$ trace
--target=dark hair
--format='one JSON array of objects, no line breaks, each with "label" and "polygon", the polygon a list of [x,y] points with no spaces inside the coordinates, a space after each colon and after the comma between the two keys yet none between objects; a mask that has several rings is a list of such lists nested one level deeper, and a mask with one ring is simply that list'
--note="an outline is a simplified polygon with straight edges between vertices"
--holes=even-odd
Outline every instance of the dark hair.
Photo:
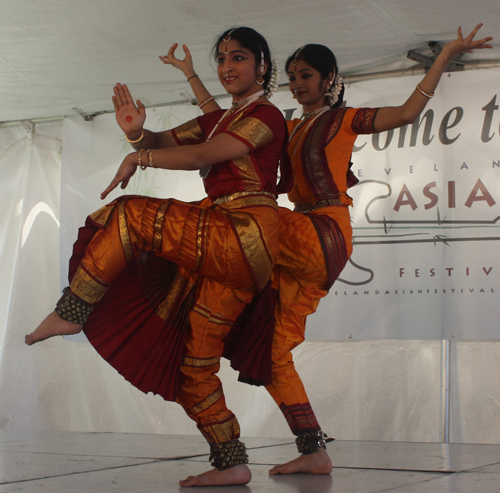
[{"label": "dark hair", "polygon": [[[319,72],[324,79],[328,78],[330,73],[334,72],[334,76],[338,75],[338,68],[336,58],[332,51],[327,46],[316,44],[306,44],[294,52],[287,60],[285,67],[286,72],[288,72],[290,64],[296,60],[301,60],[303,61]],[[345,87],[342,82],[342,88],[337,102],[332,106],[335,108],[340,107],[343,102],[344,91]]]},{"label": "dark hair", "polygon": [[265,81],[263,85],[265,90],[267,91],[272,71],[272,63],[271,56],[268,44],[264,37],[259,33],[253,29],[248,27],[238,27],[228,29],[219,37],[213,48],[213,54],[216,59],[219,51],[219,46],[225,37],[229,35],[231,39],[238,41],[242,47],[250,50],[255,55],[256,67],[257,69],[261,62],[261,52],[264,56],[264,60],[268,65],[266,73],[262,74]]}]

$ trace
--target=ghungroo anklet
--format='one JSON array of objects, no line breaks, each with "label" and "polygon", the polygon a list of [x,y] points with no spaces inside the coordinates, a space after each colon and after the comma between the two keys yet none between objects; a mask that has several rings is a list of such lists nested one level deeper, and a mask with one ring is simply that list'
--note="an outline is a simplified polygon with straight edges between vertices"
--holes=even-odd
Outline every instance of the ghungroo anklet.
[{"label": "ghungroo anklet", "polygon": [[298,435],[296,439],[296,442],[299,453],[304,455],[308,455],[315,452],[320,448],[326,448],[326,441],[332,441],[332,439],[324,440],[327,439],[327,435],[320,430],[316,432],[304,432]]},{"label": "ghungroo anklet", "polygon": [[55,310],[56,314],[61,318],[67,321],[78,324],[84,324],[93,309],[93,306],[88,304],[71,293],[70,288],[66,287],[63,291],[63,295],[57,303]]},{"label": "ghungroo anklet", "polygon": [[248,464],[248,456],[246,452],[246,448],[244,443],[238,440],[233,440],[226,442],[211,444],[211,456],[210,454],[211,465],[219,470],[225,470],[240,464]]}]

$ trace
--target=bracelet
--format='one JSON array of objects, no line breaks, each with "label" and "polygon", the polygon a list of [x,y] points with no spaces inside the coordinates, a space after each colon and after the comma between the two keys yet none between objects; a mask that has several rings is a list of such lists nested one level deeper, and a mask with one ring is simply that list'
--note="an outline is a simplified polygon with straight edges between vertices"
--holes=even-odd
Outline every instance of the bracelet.
[{"label": "bracelet", "polygon": [[199,75],[195,74],[193,75],[188,78],[187,79],[188,83],[189,81],[189,80],[195,77],[199,77],[197,76]]},{"label": "bracelet", "polygon": [[200,109],[205,105],[211,101],[215,99],[214,98],[213,96],[210,96],[201,103],[198,104],[198,105]]},{"label": "bracelet", "polygon": [[139,151],[138,160],[138,165],[142,171],[146,169],[146,167],[142,162],[142,154],[144,151],[144,149],[142,149]]},{"label": "bracelet", "polygon": [[131,144],[134,145],[136,145],[140,143],[146,136],[145,131],[146,130],[142,129],[141,136],[136,140],[131,140],[126,136],[127,141]]},{"label": "bracelet", "polygon": [[431,99],[434,95],[434,93],[427,93],[421,89],[420,85],[418,84],[417,83],[416,88],[421,94],[429,99]]},{"label": "bracelet", "polygon": [[147,151],[148,153],[149,166],[153,168],[156,168],[156,166],[154,166],[153,157],[153,149],[150,149]]}]

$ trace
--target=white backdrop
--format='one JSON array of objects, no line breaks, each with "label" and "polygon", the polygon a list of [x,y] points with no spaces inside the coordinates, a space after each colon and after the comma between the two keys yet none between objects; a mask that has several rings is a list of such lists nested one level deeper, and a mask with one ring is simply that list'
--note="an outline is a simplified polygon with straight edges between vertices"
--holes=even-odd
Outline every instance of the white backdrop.
[{"label": "white backdrop", "polygon": [[[296,351],[297,364],[325,432],[340,439],[435,441],[441,440],[441,338],[451,338],[450,327],[459,339],[497,339],[491,320],[497,318],[495,240],[479,241],[475,237],[495,237],[495,226],[455,227],[451,233],[444,220],[494,219],[496,206],[477,199],[469,209],[463,205],[479,177],[495,201],[499,198],[494,161],[498,161],[498,115],[491,104],[491,142],[481,142],[481,129],[500,78],[498,72],[459,73],[447,78],[429,108],[435,110],[435,126],[453,106],[464,107],[464,119],[447,133],[461,138],[446,147],[438,141],[438,129],[431,144],[397,149],[397,135],[386,151],[374,151],[370,137],[361,137],[357,145],[368,144],[353,156],[356,171],[363,183],[353,189],[355,238],[354,263],[366,270],[350,265],[341,276],[344,281],[365,283],[359,286],[338,282],[308,324],[308,341]],[[198,433],[177,405],[136,391],[99,358],[88,344],[52,339],[31,348],[23,346],[23,338],[55,304],[65,280],[67,259],[78,228],[88,213],[100,207],[99,194],[111,179],[119,163],[129,149],[111,114],[86,122],[78,117],[66,118],[63,124],[38,124],[34,135],[22,126],[0,129],[0,168],[2,172],[1,267],[0,428],[10,428],[171,433]],[[500,392],[499,341],[463,341],[453,344],[451,358],[451,441],[500,443],[499,406],[494,396]],[[234,372],[225,366],[221,372],[230,405],[240,418],[244,436],[290,436],[286,424],[265,391],[236,383]],[[204,195],[197,173],[149,171],[138,174],[126,192],[175,197],[190,200]],[[348,105],[399,104],[419,79],[406,78],[353,85],[348,91]],[[162,130],[198,114],[194,106],[148,109],[147,128]],[[424,185],[435,180],[439,207],[424,209],[431,199],[422,192]],[[296,106],[286,93],[279,93],[274,101],[285,111]],[[470,293],[418,293],[419,289],[475,289]],[[455,181],[456,208],[448,208],[448,181]],[[393,209],[404,183],[408,187],[398,214]],[[367,206],[373,197],[386,193],[389,184],[394,194]],[[407,240],[437,238],[435,243],[392,243]],[[456,269],[460,274],[450,282],[449,269]],[[386,220],[384,225],[369,223],[365,213],[373,220]],[[468,241],[443,241],[443,235]],[[408,221],[433,220],[417,226]],[[410,193],[418,207],[412,211]],[[391,224],[396,218],[410,224]],[[390,291],[408,289],[402,296]],[[62,137],[62,170],[59,163]],[[369,270],[374,278],[366,283]],[[428,275],[434,267],[437,276]]]}]

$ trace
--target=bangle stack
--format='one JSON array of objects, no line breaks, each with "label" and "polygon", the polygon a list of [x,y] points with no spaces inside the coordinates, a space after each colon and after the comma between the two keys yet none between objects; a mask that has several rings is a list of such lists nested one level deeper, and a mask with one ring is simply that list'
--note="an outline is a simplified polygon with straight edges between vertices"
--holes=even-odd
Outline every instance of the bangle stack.
[{"label": "bangle stack", "polygon": [[199,75],[195,74],[187,78],[188,83],[189,81],[189,80],[195,77],[199,77],[197,76]]},{"label": "bangle stack", "polygon": [[[142,163],[142,153],[146,150],[142,149],[139,151],[138,158],[138,165],[142,171],[147,169],[147,165]],[[148,157],[148,161],[149,167],[154,168],[156,168],[153,161],[153,149],[149,149],[148,151],[147,149]]]},{"label": "bangle stack", "polygon": [[142,171],[146,169],[146,164],[145,166],[142,162],[142,154],[144,151],[144,149],[140,149],[138,156],[138,165]]},{"label": "bangle stack", "polygon": [[127,135],[126,137],[127,141],[133,146],[139,145],[145,141],[147,136],[145,131],[146,130],[142,129],[141,136],[136,140],[130,140]]},{"label": "bangle stack", "polygon": [[431,99],[434,95],[434,93],[430,93],[430,94],[422,90],[419,84],[417,84],[416,87],[417,90],[424,96],[429,99]]},{"label": "bangle stack", "polygon": [[213,98],[215,97],[211,96],[209,97],[202,102],[198,104],[198,105],[200,109],[205,105],[211,101],[215,99]]},{"label": "bangle stack", "polygon": [[149,167],[156,168],[156,166],[154,166],[153,157],[153,149],[149,149],[148,152]]}]

